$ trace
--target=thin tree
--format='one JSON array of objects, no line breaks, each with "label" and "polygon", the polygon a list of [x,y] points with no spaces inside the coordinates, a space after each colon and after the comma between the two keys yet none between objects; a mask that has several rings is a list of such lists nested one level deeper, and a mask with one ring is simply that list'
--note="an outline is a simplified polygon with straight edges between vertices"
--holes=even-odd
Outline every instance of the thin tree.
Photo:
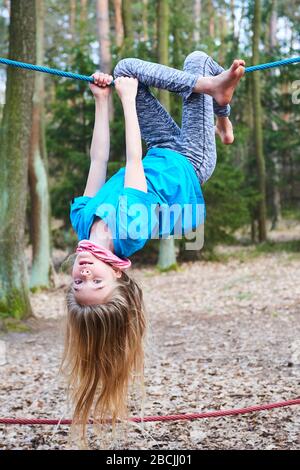
[{"label": "thin tree", "polygon": [[196,45],[200,42],[200,33],[201,25],[200,27],[201,19],[201,14],[202,0],[194,0],[193,10],[194,16],[194,29],[193,38]]},{"label": "thin tree", "polygon": [[120,48],[122,46],[124,38],[124,31],[122,15],[122,0],[114,0],[114,12],[115,32],[115,41],[116,45]]},{"label": "thin tree", "polygon": [[226,54],[226,45],[227,47],[226,41],[227,31],[226,10],[226,4],[224,0],[221,0],[220,3],[219,10],[220,8],[220,13],[218,17],[219,25],[219,35],[220,39],[219,56],[219,62],[223,65],[225,60]]},{"label": "thin tree", "polygon": [[215,11],[214,6],[212,0],[203,0],[202,11],[201,20],[200,18],[201,24],[201,31],[203,31],[202,37],[205,42],[207,46],[207,50],[208,54],[212,54],[214,48],[215,30]]},{"label": "thin tree", "polygon": [[[281,197],[279,185],[280,183],[280,171],[279,156],[278,151],[275,150],[269,154],[273,164],[272,192],[272,212],[273,210],[272,219],[272,230],[276,228],[281,219]],[[277,46],[277,21],[278,17],[277,12],[277,0],[272,0],[271,7],[270,21],[269,30],[269,42],[270,54],[274,53],[274,50]],[[274,132],[278,132],[278,126],[275,120],[273,118],[271,122],[272,129]],[[276,75],[276,71],[271,68],[270,73],[271,77]]]},{"label": "thin tree", "polygon": [[[97,0],[96,4],[97,16],[97,29],[99,45],[99,58],[100,70],[105,73],[111,74],[112,70],[111,44],[110,35],[109,7],[109,0]],[[113,118],[113,103],[112,96],[110,96],[109,107],[109,115],[111,121]]]},{"label": "thin tree", "polygon": [[148,0],[143,0],[143,9],[142,20],[143,26],[142,41],[147,41],[149,40],[148,27]]},{"label": "thin tree", "polygon": [[[10,67],[7,71],[6,104],[5,102],[0,138],[0,251],[1,255],[0,270],[0,316],[11,316],[19,319],[31,315],[32,311],[29,300],[27,271],[24,252],[25,248],[24,237],[27,187],[28,157],[32,120],[32,102],[34,87],[34,73],[27,71]],[[36,63],[36,0],[28,0],[24,2],[17,0],[12,0],[9,33],[9,57],[13,59],[31,63]]]},{"label": "thin tree", "polygon": [[80,18],[79,25],[79,36],[81,41],[85,41],[84,40],[87,30],[88,8],[87,1],[88,0],[80,0],[80,13],[79,20]]},{"label": "thin tree", "polygon": [[[260,76],[260,72],[254,72],[252,78],[253,115],[254,131],[254,145],[256,156],[257,167],[258,187],[260,198],[258,205],[258,234],[260,242],[265,241],[267,237],[266,228],[266,180],[265,161],[263,147],[262,118],[261,93]],[[261,27],[261,9],[260,0],[255,0],[254,5],[253,30],[252,55],[253,64],[259,64],[259,43]]]},{"label": "thin tree", "polygon": [[234,40],[236,37],[235,22],[236,18],[235,13],[235,2],[234,0],[230,0],[230,4],[231,22],[231,27],[233,38]]},{"label": "thin tree", "polygon": [[[165,65],[169,65],[169,60],[168,56],[169,50],[169,7],[168,0],[158,0],[157,20],[158,22],[157,26],[158,36],[158,62]],[[173,236],[165,239],[161,239],[160,242],[158,266],[162,271],[176,266],[175,244]],[[170,109],[170,96],[168,91],[164,90],[159,90],[159,98],[162,105],[169,111]]]},{"label": "thin tree", "polygon": [[[33,111],[31,137],[29,156],[29,182],[31,206],[30,217],[30,235],[32,246],[32,266],[30,280],[30,287],[49,287],[50,264],[50,207],[47,168],[47,159],[45,139],[44,112],[44,74],[34,73],[34,79],[35,83],[34,88]],[[36,2],[36,59],[38,64],[43,64],[44,60],[44,0],[40,0]]]},{"label": "thin tree", "polygon": [[214,39],[215,35],[215,12],[213,2],[212,0],[207,0],[207,8],[209,23],[209,35],[212,41]]},{"label": "thin tree", "polygon": [[129,53],[133,49],[134,41],[132,13],[132,4],[131,0],[123,0],[122,3],[122,13],[124,32],[123,54],[125,53]]},{"label": "thin tree", "polygon": [[76,0],[70,0],[69,11],[69,30],[72,42],[73,41],[75,40],[75,33],[76,15]]},{"label": "thin tree", "polygon": [[82,23],[86,23],[87,19],[87,0],[80,0],[80,20]]},{"label": "thin tree", "polygon": [[112,61],[110,49],[111,45],[110,36],[109,9],[109,4],[108,0],[97,0],[96,4],[97,10],[97,28],[99,43],[99,60],[101,71],[105,73],[111,73],[111,67]]}]

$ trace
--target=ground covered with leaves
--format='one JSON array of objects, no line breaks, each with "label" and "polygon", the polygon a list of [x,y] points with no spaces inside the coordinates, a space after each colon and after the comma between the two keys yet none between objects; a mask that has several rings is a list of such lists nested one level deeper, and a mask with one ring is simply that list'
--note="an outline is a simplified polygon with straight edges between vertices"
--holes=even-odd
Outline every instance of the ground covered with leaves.
[{"label": "ground covered with leaves", "polygon": [[[299,280],[300,254],[282,252],[251,256],[251,250],[244,250],[241,256],[234,249],[228,260],[221,262],[211,261],[182,264],[178,272],[158,273],[153,266],[134,269],[130,272],[142,284],[149,318],[149,329],[147,338],[145,379],[146,385],[145,416],[203,412],[271,403],[297,398],[300,394],[300,285]],[[59,274],[59,288],[30,295],[36,318],[28,321],[29,332],[8,332],[1,335],[2,350],[1,381],[1,417],[69,418],[72,412],[67,402],[64,383],[58,372],[63,347],[64,291],[69,278],[65,275]],[[89,430],[89,446],[95,449],[300,449],[300,405],[236,416],[188,421],[129,424],[127,432],[120,428],[114,439],[107,444]],[[0,426],[0,449],[66,449],[72,447],[68,442],[68,426]],[[140,415],[136,399],[131,405],[131,415]]]}]

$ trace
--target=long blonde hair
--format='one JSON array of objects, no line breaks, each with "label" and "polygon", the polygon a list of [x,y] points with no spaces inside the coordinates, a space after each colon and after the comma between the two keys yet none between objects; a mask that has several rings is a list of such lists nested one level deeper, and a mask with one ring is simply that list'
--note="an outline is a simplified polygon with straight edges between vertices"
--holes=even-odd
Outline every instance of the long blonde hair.
[{"label": "long blonde hair", "polygon": [[68,312],[64,352],[60,371],[67,375],[70,396],[74,404],[74,412],[72,420],[72,430],[75,426],[80,425],[81,437],[86,444],[86,429],[89,419],[101,424],[110,418],[114,428],[117,420],[128,418],[128,390],[130,382],[138,377],[143,385],[144,369],[144,347],[143,342],[146,326],[146,321],[142,290],[135,281],[123,271],[122,276],[117,279],[117,284],[109,300],[105,304],[91,305],[80,305],[76,300],[71,286],[67,289],[66,302]]}]

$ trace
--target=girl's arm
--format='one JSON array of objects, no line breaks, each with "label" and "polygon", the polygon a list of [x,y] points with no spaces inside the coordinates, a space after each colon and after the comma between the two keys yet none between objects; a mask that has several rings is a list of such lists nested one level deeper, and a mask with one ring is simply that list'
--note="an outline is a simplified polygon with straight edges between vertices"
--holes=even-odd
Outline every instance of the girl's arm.
[{"label": "girl's arm", "polygon": [[95,97],[95,121],[91,146],[90,153],[91,162],[85,190],[83,195],[85,196],[94,197],[105,182],[107,171],[107,165],[109,158],[110,144],[109,121],[109,97],[112,89],[107,85],[112,81],[113,77],[104,74],[96,73],[94,75],[95,85],[89,85]]},{"label": "girl's arm", "polygon": [[126,150],[126,162],[124,187],[131,187],[142,191],[147,192],[147,185],[142,160],[142,147],[140,130],[136,108],[136,96],[138,83],[137,79],[126,77],[120,77],[115,80],[116,90],[121,99],[123,107],[125,122]]},{"label": "girl's arm", "polygon": [[95,121],[90,152],[90,167],[85,190],[83,195],[93,197],[106,181],[107,165],[109,157],[110,144],[109,125],[109,112],[108,99],[96,99],[95,104]]}]

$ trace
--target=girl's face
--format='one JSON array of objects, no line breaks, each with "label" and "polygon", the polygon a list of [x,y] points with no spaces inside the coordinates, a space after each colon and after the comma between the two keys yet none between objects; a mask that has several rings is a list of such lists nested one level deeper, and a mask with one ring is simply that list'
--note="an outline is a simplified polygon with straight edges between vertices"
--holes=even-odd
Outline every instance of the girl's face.
[{"label": "girl's face", "polygon": [[76,300],[81,304],[89,305],[100,304],[106,302],[116,284],[116,278],[121,277],[122,273],[121,270],[115,270],[108,264],[100,260],[86,250],[77,255],[73,266],[72,275],[73,281],[72,286]]}]

